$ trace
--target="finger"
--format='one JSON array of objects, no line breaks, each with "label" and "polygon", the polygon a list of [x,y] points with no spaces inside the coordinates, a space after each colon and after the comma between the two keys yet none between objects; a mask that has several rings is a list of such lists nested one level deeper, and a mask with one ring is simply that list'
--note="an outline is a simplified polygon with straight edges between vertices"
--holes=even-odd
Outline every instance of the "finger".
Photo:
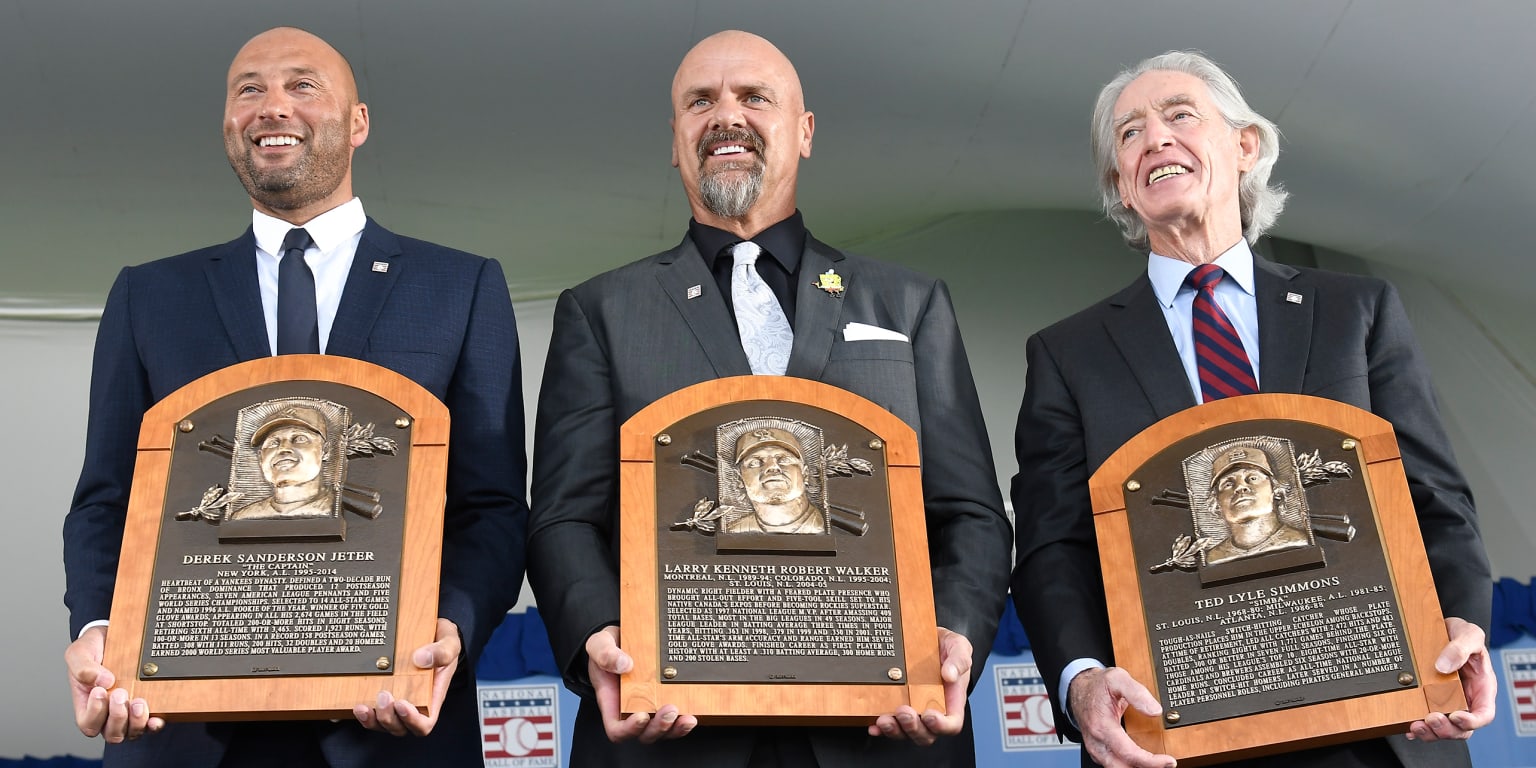
[{"label": "finger", "polygon": [[897,722],[893,714],[879,715],[874,725],[869,726],[868,732],[872,736],[881,736],[894,739],[905,739],[904,733]]},{"label": "finger", "polygon": [[103,738],[109,743],[121,743],[126,737],[126,731],[128,715],[127,710],[128,696],[126,690],[120,688],[112,690],[108,696],[106,721],[102,733]]},{"label": "finger", "polygon": [[458,659],[459,649],[451,646],[457,646],[458,642],[440,641],[420,647],[413,652],[412,661],[420,669],[433,669],[447,666]]},{"label": "finger", "polygon": [[679,718],[679,713],[675,705],[664,705],[656,714],[649,719],[645,727],[640,733],[638,738],[641,743],[650,744],[667,737]]},{"label": "finger", "polygon": [[920,746],[929,746],[936,740],[936,736],[927,727],[923,720],[914,709],[908,706],[899,707],[895,714],[895,718],[905,738]]},{"label": "finger", "polygon": [[381,691],[378,695],[373,713],[374,720],[379,728],[393,735],[402,736],[406,733],[405,727],[399,720],[393,707],[394,700],[392,695],[386,691]]},{"label": "finger", "polygon": [[1486,636],[1482,629],[1476,625],[1455,617],[1448,617],[1446,623],[1449,641],[1436,660],[1436,670],[1443,674],[1448,674],[1462,668],[1478,652],[1486,653]]},{"label": "finger", "polygon": [[99,686],[89,690],[84,707],[76,711],[77,727],[86,737],[94,737],[100,734],[104,728],[108,712],[108,700],[109,694],[107,690]]},{"label": "finger", "polygon": [[436,716],[422,713],[406,699],[397,699],[394,703],[393,710],[398,722],[400,722],[408,733],[417,736],[427,736],[435,726]]},{"label": "finger", "polygon": [[147,703],[143,698],[134,699],[128,704],[126,738],[135,740],[145,732],[149,718],[149,708]]}]

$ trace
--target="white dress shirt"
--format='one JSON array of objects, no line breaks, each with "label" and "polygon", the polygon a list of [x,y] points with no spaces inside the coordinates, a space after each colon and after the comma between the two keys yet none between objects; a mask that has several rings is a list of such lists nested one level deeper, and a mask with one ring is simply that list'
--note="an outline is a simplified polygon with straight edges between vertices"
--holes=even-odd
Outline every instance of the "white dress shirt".
[{"label": "white dress shirt", "polygon": [[[360,199],[355,198],[316,217],[302,225],[313,241],[304,256],[315,277],[319,347],[322,354],[327,350],[328,339],[366,219]],[[277,333],[278,266],[282,256],[281,246],[288,233],[295,225],[254,210],[252,225],[256,242],[257,270],[266,328],[272,353],[276,355]]]}]

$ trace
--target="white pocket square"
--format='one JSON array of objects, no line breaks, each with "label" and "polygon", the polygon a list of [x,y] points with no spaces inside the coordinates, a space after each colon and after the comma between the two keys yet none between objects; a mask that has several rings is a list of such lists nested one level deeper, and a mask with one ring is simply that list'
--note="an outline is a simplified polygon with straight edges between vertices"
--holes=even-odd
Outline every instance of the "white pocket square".
[{"label": "white pocket square", "polygon": [[910,343],[910,339],[902,333],[866,324],[855,322],[849,322],[843,330],[844,341],[886,340]]}]

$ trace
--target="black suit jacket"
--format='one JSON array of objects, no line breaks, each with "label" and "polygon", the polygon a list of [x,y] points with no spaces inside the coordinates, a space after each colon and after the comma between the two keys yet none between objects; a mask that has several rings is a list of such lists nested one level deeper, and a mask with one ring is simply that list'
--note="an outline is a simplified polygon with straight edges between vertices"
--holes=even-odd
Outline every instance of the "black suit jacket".
[{"label": "black suit jacket", "polygon": [[[439,615],[453,621],[462,633],[466,655],[434,733],[426,739],[401,739],[366,731],[351,723],[294,726],[317,737],[333,766],[480,763],[480,741],[473,672],[479,652],[519,593],[523,572],[522,544],[526,522],[524,433],[517,334],[506,282],[497,262],[393,234],[370,219],[361,236],[327,345],[327,353],[375,362],[409,377],[446,403],[452,418]],[[249,230],[234,241],[123,270],[110,292],[99,328],[93,365],[85,462],[63,532],[71,638],[90,620],[108,619],[142,415],[149,407],[191,380],[233,364],[270,355],[257,278],[254,236]],[[109,765],[217,765],[235,725],[172,724],[163,733],[106,749]]]},{"label": "black suit jacket", "polygon": [[[1058,727],[1075,741],[1082,737],[1059,709],[1059,675],[1072,659],[1089,657],[1113,663],[1087,479],[1120,446],[1158,420],[1197,404],[1148,278],[1144,274],[1119,293],[1032,336],[1027,343],[1026,389],[1015,436],[1019,471],[1012,482],[1017,548],[1011,591],[1053,702]],[[1393,423],[1443,611],[1487,628],[1491,609],[1491,578],[1468,489],[1441,426],[1431,384],[1394,287],[1378,279],[1282,266],[1255,257],[1255,287],[1259,325],[1261,391],[1321,396],[1369,410]],[[1447,765],[1440,752],[1428,763],[1415,751],[1403,753],[1409,765]],[[1286,758],[1330,765],[1322,755]],[[1450,746],[1466,761],[1463,745]]]},{"label": "black suit jacket", "polygon": [[[528,571],[568,685],[584,697],[574,740],[576,765],[746,765],[756,733],[751,729],[702,727],[680,740],[649,746],[608,744],[592,703],[583,647],[591,633],[619,621],[618,430],[639,409],[681,388],[716,378],[751,373],[730,313],[691,239],[678,247],[599,276],[560,296],[537,416]],[[793,347],[787,374],[839,386],[873,400],[901,418],[918,433],[938,624],[966,635],[975,648],[974,675],[981,670],[995,633],[1007,577],[1008,532],[978,401],[948,294],[943,283],[894,266],[846,254],[808,237],[799,270]],[[866,736],[862,728],[818,728],[811,731],[811,745],[820,764],[959,765],[975,761],[969,732],[925,750]],[[906,334],[910,341],[844,341],[841,329],[850,321],[871,324]],[[830,269],[841,275],[847,291],[840,299],[813,287],[813,277]],[[688,298],[692,287],[702,288],[702,296]]]}]

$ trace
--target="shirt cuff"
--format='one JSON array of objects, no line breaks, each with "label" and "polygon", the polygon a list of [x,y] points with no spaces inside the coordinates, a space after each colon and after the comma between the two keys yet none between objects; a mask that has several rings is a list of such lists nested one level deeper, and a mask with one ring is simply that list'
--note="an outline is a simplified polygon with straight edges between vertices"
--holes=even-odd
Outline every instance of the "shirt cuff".
[{"label": "shirt cuff", "polygon": [[77,636],[77,639],[85,634],[85,632],[95,627],[104,627],[108,626],[109,622],[108,620],[95,620],[84,625],[84,626]]},{"label": "shirt cuff", "polygon": [[1088,658],[1080,658],[1074,660],[1067,665],[1061,674],[1058,688],[1060,700],[1060,708],[1074,728],[1078,727],[1074,716],[1069,705],[1069,689],[1071,681],[1079,674],[1090,669],[1100,669],[1105,668],[1104,664],[1096,659]]}]

